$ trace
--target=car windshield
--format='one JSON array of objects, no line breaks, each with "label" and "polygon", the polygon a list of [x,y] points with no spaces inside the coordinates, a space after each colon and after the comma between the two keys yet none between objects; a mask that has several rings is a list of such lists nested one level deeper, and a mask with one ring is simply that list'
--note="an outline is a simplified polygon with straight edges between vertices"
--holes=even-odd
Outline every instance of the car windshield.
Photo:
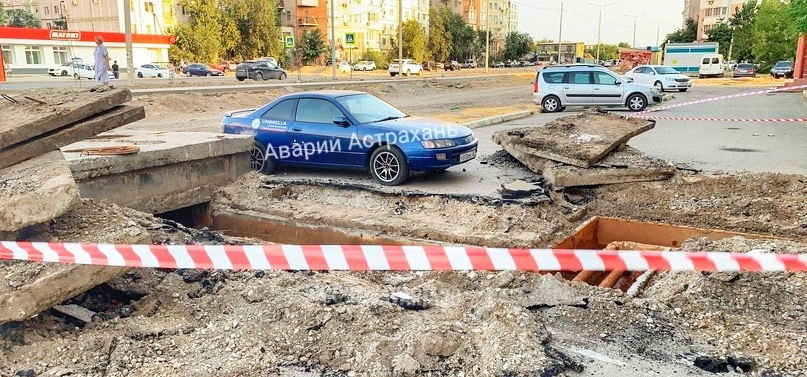
[{"label": "car windshield", "polygon": [[791,63],[789,62],[777,62],[774,67],[777,68],[789,68],[791,65]]},{"label": "car windshield", "polygon": [[677,74],[679,72],[673,68],[669,67],[655,67],[656,72],[661,75]]},{"label": "car windshield", "polygon": [[375,122],[406,117],[407,115],[381,99],[369,94],[356,94],[337,98],[337,100],[358,122],[363,123]]}]

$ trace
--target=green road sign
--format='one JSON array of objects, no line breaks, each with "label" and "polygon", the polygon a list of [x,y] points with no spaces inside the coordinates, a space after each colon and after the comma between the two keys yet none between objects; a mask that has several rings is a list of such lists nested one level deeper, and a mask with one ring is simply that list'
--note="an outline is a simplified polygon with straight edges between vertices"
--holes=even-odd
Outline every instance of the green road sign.
[{"label": "green road sign", "polygon": [[293,48],[295,45],[294,36],[286,36],[285,39],[285,47],[289,48]]},{"label": "green road sign", "polygon": [[350,45],[354,45],[355,43],[355,33],[346,33],[345,36],[345,44]]}]

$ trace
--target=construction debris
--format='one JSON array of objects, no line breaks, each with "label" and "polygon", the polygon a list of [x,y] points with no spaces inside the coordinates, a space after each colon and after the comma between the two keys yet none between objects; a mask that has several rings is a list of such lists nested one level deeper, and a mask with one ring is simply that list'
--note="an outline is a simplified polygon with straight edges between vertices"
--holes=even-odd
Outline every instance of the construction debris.
[{"label": "construction debris", "polygon": [[52,308],[57,311],[77,319],[85,323],[89,323],[92,322],[92,318],[96,313],[88,309],[79,306],[74,304],[67,305],[57,305]]},{"label": "construction debris", "polygon": [[537,193],[543,193],[542,187],[534,183],[527,182],[523,180],[517,180],[506,184],[502,184],[502,188],[500,191],[504,199],[517,199],[527,197]]}]

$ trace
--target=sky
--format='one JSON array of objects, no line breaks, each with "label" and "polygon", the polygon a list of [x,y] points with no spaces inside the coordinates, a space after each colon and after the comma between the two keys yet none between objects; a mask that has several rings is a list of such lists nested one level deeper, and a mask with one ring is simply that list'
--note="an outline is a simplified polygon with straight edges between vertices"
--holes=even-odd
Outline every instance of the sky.
[{"label": "sky", "polygon": [[[663,43],[664,36],[681,27],[683,21],[682,14],[685,0],[563,0],[563,24],[562,37],[563,41],[583,41],[587,45],[593,45],[597,43],[599,13],[602,9],[601,43],[606,44],[616,44],[620,42],[633,43],[634,33],[634,16],[644,15],[636,19],[636,45],[643,47],[656,44],[657,31],[659,31],[659,43]],[[518,7],[518,25],[519,31],[528,33],[536,40],[548,38],[558,42],[561,0],[514,0]],[[595,5],[608,5],[601,8]]]}]

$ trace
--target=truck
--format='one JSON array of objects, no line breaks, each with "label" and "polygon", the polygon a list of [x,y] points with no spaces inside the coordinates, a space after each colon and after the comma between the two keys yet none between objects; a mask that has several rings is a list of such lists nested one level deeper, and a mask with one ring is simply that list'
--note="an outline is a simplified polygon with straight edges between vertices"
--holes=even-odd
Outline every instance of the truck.
[{"label": "truck", "polygon": [[718,54],[719,43],[715,42],[705,42],[703,43],[667,43],[665,47],[663,64],[673,68],[686,75],[699,75],[702,59],[706,55],[714,55]]}]

